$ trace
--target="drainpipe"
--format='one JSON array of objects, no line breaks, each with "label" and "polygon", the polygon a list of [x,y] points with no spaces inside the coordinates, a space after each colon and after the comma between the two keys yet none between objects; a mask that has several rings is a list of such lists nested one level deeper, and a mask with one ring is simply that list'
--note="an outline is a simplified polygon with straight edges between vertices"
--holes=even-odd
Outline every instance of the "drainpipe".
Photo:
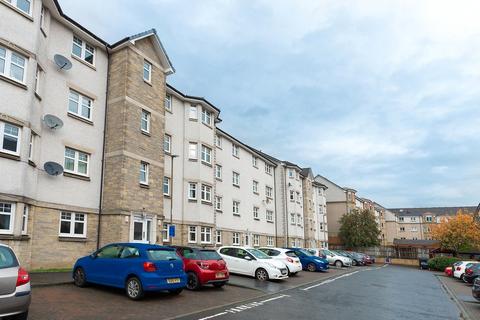
[{"label": "drainpipe", "polygon": [[107,62],[107,68],[106,91],[105,101],[104,122],[103,142],[102,151],[102,160],[100,188],[99,207],[98,219],[97,230],[97,238],[96,249],[99,249],[101,237],[100,238],[101,230],[102,204],[103,198],[104,173],[105,163],[105,155],[106,139],[107,121],[108,99],[109,80],[110,60],[110,54],[108,50],[108,46],[106,44]]},{"label": "drainpipe", "polygon": [[[285,208],[284,215],[284,220],[286,227],[286,241],[285,246],[288,247],[288,243],[289,229],[288,224],[289,226],[289,217],[287,201],[288,201],[287,195],[288,197],[287,188],[286,169],[283,175],[284,185],[285,186],[283,192],[284,190],[284,210]],[[283,167],[284,169],[286,168],[284,167]]]},{"label": "drainpipe", "polygon": [[274,187],[274,201],[275,219],[275,247],[278,247],[278,225],[277,204],[277,195],[276,190],[277,192],[276,183],[276,168],[273,169]]}]

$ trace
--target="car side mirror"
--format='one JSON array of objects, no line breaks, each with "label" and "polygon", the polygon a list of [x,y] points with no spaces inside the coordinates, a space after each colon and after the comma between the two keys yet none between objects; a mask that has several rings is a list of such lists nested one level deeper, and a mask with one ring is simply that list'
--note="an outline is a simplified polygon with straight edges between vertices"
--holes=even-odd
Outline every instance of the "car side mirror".
[{"label": "car side mirror", "polygon": [[92,259],[96,259],[97,257],[97,252],[95,252],[90,255],[90,256]]},{"label": "car side mirror", "polygon": [[244,259],[248,261],[251,261],[253,259],[249,256],[245,256]]}]

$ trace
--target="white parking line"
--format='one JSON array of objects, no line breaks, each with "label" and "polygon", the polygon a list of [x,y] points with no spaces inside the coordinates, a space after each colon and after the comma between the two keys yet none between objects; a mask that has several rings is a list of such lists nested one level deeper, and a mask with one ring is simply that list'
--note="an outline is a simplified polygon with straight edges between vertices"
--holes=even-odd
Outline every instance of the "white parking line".
[{"label": "white parking line", "polygon": [[313,288],[327,284],[335,281],[342,278],[347,277],[348,277],[361,271],[355,271],[350,273],[349,273],[336,277],[337,278],[328,279],[322,282],[312,286],[305,288],[303,288],[300,290],[307,291]]},{"label": "white parking line", "polygon": [[222,312],[220,313],[206,317],[199,319],[200,320],[205,320],[214,318],[220,316],[227,314],[227,312]]}]

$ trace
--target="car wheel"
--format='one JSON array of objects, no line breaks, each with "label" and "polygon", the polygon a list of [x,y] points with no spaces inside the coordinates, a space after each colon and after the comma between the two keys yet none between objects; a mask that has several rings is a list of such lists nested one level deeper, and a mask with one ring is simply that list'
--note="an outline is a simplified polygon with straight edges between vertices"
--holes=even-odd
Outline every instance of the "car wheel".
[{"label": "car wheel", "polygon": [[26,312],[19,314],[14,315],[6,318],[6,319],[17,320],[27,320],[28,318],[28,309]]},{"label": "car wheel", "polygon": [[311,272],[313,272],[317,270],[317,269],[314,263],[309,263],[307,266],[307,270]]},{"label": "car wheel", "polygon": [[225,284],[225,282],[221,282],[223,283],[215,283],[212,285],[216,288],[222,288]]},{"label": "car wheel", "polygon": [[144,293],[143,290],[142,285],[140,281],[137,277],[132,277],[127,280],[126,285],[126,292],[128,297],[134,300],[138,300],[142,298]]},{"label": "car wheel", "polygon": [[358,264],[356,260],[353,260],[352,263],[353,266],[357,266]]},{"label": "car wheel", "polygon": [[193,272],[188,272],[187,275],[187,286],[186,284],[187,289],[191,290],[195,290],[199,289],[200,285],[200,282],[198,276]]},{"label": "car wheel", "polygon": [[338,260],[336,262],[335,260],[335,265],[338,269],[339,268],[343,267],[343,265],[342,261]]},{"label": "car wheel", "polygon": [[171,293],[173,295],[179,295],[183,290],[183,288],[178,288],[180,289],[176,289],[168,290],[170,294]]},{"label": "car wheel", "polygon": [[459,279],[463,281],[464,279],[464,274],[461,274]]},{"label": "car wheel", "polygon": [[268,273],[265,269],[261,268],[260,268],[256,270],[255,275],[256,279],[260,280],[261,281],[265,281],[269,279],[269,277]]},{"label": "car wheel", "polygon": [[78,287],[85,287],[87,283],[85,273],[83,268],[79,267],[75,270],[74,275],[74,284]]}]

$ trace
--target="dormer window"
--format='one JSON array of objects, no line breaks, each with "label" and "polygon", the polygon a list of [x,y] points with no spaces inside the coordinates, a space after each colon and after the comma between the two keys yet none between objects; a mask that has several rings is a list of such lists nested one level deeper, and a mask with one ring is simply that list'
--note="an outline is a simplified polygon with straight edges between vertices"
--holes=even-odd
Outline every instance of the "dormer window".
[{"label": "dormer window", "polygon": [[72,53],[73,55],[86,62],[92,65],[94,64],[94,62],[95,48],[81,39],[76,36],[73,36]]}]

